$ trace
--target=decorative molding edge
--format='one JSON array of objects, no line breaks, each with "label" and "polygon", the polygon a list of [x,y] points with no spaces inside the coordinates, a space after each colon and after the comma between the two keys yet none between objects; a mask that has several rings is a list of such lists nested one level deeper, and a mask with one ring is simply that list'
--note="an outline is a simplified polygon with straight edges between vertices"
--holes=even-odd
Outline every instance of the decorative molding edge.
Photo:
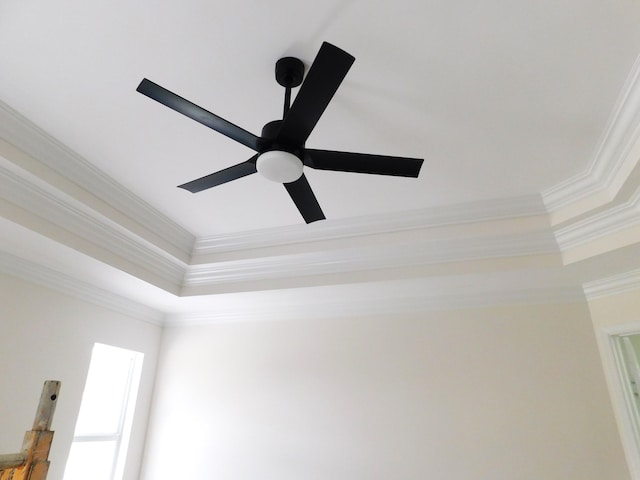
[{"label": "decorative molding edge", "polygon": [[325,302],[314,304],[287,305],[255,308],[248,307],[201,312],[168,314],[165,318],[165,326],[192,326],[222,323],[321,319],[326,318],[363,316],[368,317],[388,315],[408,315],[436,311],[456,310],[502,306],[553,304],[585,302],[584,294],[579,287],[558,287],[545,289],[532,289],[486,292],[453,291],[431,296],[427,295],[421,298],[380,299],[372,298],[367,302]]},{"label": "decorative molding edge", "polygon": [[348,248],[331,252],[318,252],[228,261],[187,267],[183,283],[184,287],[214,285],[251,281],[343,273],[370,270],[422,266],[443,263],[529,255],[559,253],[558,246],[551,232],[530,232],[525,234],[484,237],[431,240],[420,240],[411,245],[361,248]]},{"label": "decorative molding edge", "polygon": [[7,141],[61,175],[81,186],[86,190],[121,212],[146,229],[164,239],[183,255],[183,258],[189,258],[195,239],[193,235],[135,195],[73,151],[38,127],[6,104],[0,101],[0,137]]},{"label": "decorative molding edge", "polygon": [[193,251],[193,256],[206,255],[257,248],[262,248],[315,241],[330,240],[448,225],[462,224],[548,214],[539,194],[505,199],[488,200],[462,204],[428,208],[414,211],[363,216],[346,220],[328,220],[307,225],[299,225],[231,234],[201,237],[196,240]]},{"label": "decorative molding edge", "polygon": [[69,276],[60,272],[0,251],[0,270],[8,274],[90,303],[145,322],[160,326],[164,324],[165,314],[142,304],[138,303]]},{"label": "decorative molding edge", "polygon": [[607,296],[621,294],[640,289],[640,270],[636,270],[627,272],[586,283],[583,286],[584,293],[588,301]]},{"label": "decorative molding edge", "polygon": [[[214,285],[261,280],[406,267],[439,263],[546,253],[558,253],[557,245],[551,233],[535,231],[522,234],[436,240],[423,240],[417,236],[409,245],[399,248],[391,247],[347,248],[321,252],[252,258],[190,266],[99,213],[12,162],[0,157],[0,197],[29,212],[44,222],[49,222],[60,228],[65,242],[71,247],[84,246],[85,253],[96,256],[95,247],[107,253],[96,257],[119,268],[140,277],[141,269],[154,275],[145,279],[177,295],[181,287]],[[444,210],[434,209],[411,212],[392,221],[386,216],[375,216],[372,223],[364,217],[351,228],[347,222],[338,222],[338,227],[331,223],[325,232],[325,236],[353,235],[365,232],[379,232],[413,228],[417,226],[481,221],[480,219],[500,219],[523,215],[540,215],[545,211],[539,196],[516,198],[512,202],[488,201],[472,205],[457,205]],[[288,242],[292,240],[290,232],[294,231],[298,242],[305,238],[318,240],[311,230],[295,228],[282,234],[274,229],[266,242]],[[256,234],[245,237],[244,246],[261,242]]]},{"label": "decorative molding edge", "polygon": [[69,232],[127,261],[132,265],[143,268],[163,279],[167,284],[174,285],[176,291],[182,280],[184,272],[184,265],[158,248],[146,244],[112,221],[106,219],[84,207],[78,202],[70,198],[64,198],[58,193],[51,193],[30,178],[23,178],[17,171],[17,167],[8,169],[0,157],[0,197]]},{"label": "decorative molding edge", "polygon": [[640,224],[640,187],[628,201],[624,203],[559,229],[555,232],[558,243],[562,251],[593,241],[621,230]]},{"label": "decorative molding edge", "polygon": [[556,211],[573,203],[600,192],[608,192],[610,198],[614,197],[616,192],[612,192],[612,187],[617,177],[624,169],[624,164],[628,157],[629,151],[636,142],[640,141],[640,56],[635,62],[618,98],[592,161],[586,170],[542,192],[542,197],[547,208],[551,212]]}]

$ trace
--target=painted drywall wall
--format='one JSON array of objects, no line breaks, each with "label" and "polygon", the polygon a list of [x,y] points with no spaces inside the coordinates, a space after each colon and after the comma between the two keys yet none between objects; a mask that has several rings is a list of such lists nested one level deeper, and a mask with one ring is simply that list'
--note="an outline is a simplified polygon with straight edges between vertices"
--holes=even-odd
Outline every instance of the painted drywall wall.
[{"label": "painted drywall wall", "polygon": [[615,295],[611,295],[597,298],[589,301],[589,308],[595,329],[625,325],[636,324],[640,325],[640,290],[637,289]]},{"label": "painted drywall wall", "polygon": [[583,304],[493,308],[405,316],[224,324],[166,328],[141,479],[214,478],[229,480],[288,480],[292,479],[373,480],[431,478],[453,480],[483,479],[504,480],[629,479],[607,392],[588,310]]},{"label": "painted drywall wall", "polygon": [[6,275],[0,275],[0,379],[2,387],[2,399],[0,403],[0,453],[11,453],[19,451],[25,431],[31,429],[43,382],[48,379],[62,380],[62,386],[52,427],[56,431],[50,457],[51,465],[48,480],[61,480],[72,438],[88,368],[93,344],[99,342],[143,352],[145,356],[140,388],[124,480],[134,480],[138,478],[161,334],[161,328]]}]

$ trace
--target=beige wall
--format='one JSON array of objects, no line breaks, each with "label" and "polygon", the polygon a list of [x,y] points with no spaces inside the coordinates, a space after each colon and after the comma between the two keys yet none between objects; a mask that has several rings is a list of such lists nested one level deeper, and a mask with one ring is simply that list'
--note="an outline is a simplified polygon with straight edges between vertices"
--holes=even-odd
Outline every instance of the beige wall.
[{"label": "beige wall", "polygon": [[139,321],[6,275],[0,275],[0,376],[2,395],[0,402],[0,453],[11,453],[19,451],[24,433],[31,427],[43,382],[48,379],[62,380],[62,387],[52,428],[56,431],[51,454],[51,466],[48,480],[61,480],[74,429],[93,344],[99,342],[140,351],[145,354],[140,392],[124,480],[137,480],[151,396],[161,332],[160,327]]},{"label": "beige wall", "polygon": [[622,325],[637,324],[640,328],[640,291],[636,290],[628,292],[599,298],[589,302],[589,307],[594,325],[597,329]]},{"label": "beige wall", "polygon": [[492,480],[624,480],[629,478],[607,393],[587,305],[552,305],[470,310],[381,318],[350,318],[289,322],[234,323],[195,327],[168,328],[165,332],[142,479],[205,478],[283,480],[306,478],[341,480],[374,480],[431,478],[453,480],[483,479]]}]

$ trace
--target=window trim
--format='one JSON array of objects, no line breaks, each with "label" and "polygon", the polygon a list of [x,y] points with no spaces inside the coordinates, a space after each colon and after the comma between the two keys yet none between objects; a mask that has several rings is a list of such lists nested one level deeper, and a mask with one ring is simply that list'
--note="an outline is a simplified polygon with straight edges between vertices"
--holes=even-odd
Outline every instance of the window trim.
[{"label": "window trim", "polygon": [[[121,480],[123,476],[132,427],[135,409],[139,388],[144,357],[143,353],[120,347],[97,342],[93,346],[85,387],[88,382],[96,346],[104,347],[125,352],[130,356],[126,382],[126,388],[120,408],[120,414],[116,431],[103,434],[74,435],[71,447],[76,443],[82,443],[115,442],[115,445],[109,480]],[[78,419],[82,408],[82,401],[78,414]]]}]

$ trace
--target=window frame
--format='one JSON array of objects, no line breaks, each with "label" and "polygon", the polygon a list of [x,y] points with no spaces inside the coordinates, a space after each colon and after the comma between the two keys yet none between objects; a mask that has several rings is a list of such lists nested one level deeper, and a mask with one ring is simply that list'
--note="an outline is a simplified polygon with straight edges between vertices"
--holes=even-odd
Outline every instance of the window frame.
[{"label": "window frame", "polygon": [[90,379],[91,368],[96,348],[105,348],[129,357],[129,363],[125,385],[125,390],[121,402],[116,432],[111,432],[76,435],[79,420],[85,400],[84,391],[74,430],[74,434],[63,479],[66,478],[67,469],[74,445],[82,443],[115,442],[115,446],[108,480],[121,480],[123,476],[135,409],[139,388],[144,357],[143,353],[107,344],[96,342],[93,347],[85,384],[85,391]]}]

